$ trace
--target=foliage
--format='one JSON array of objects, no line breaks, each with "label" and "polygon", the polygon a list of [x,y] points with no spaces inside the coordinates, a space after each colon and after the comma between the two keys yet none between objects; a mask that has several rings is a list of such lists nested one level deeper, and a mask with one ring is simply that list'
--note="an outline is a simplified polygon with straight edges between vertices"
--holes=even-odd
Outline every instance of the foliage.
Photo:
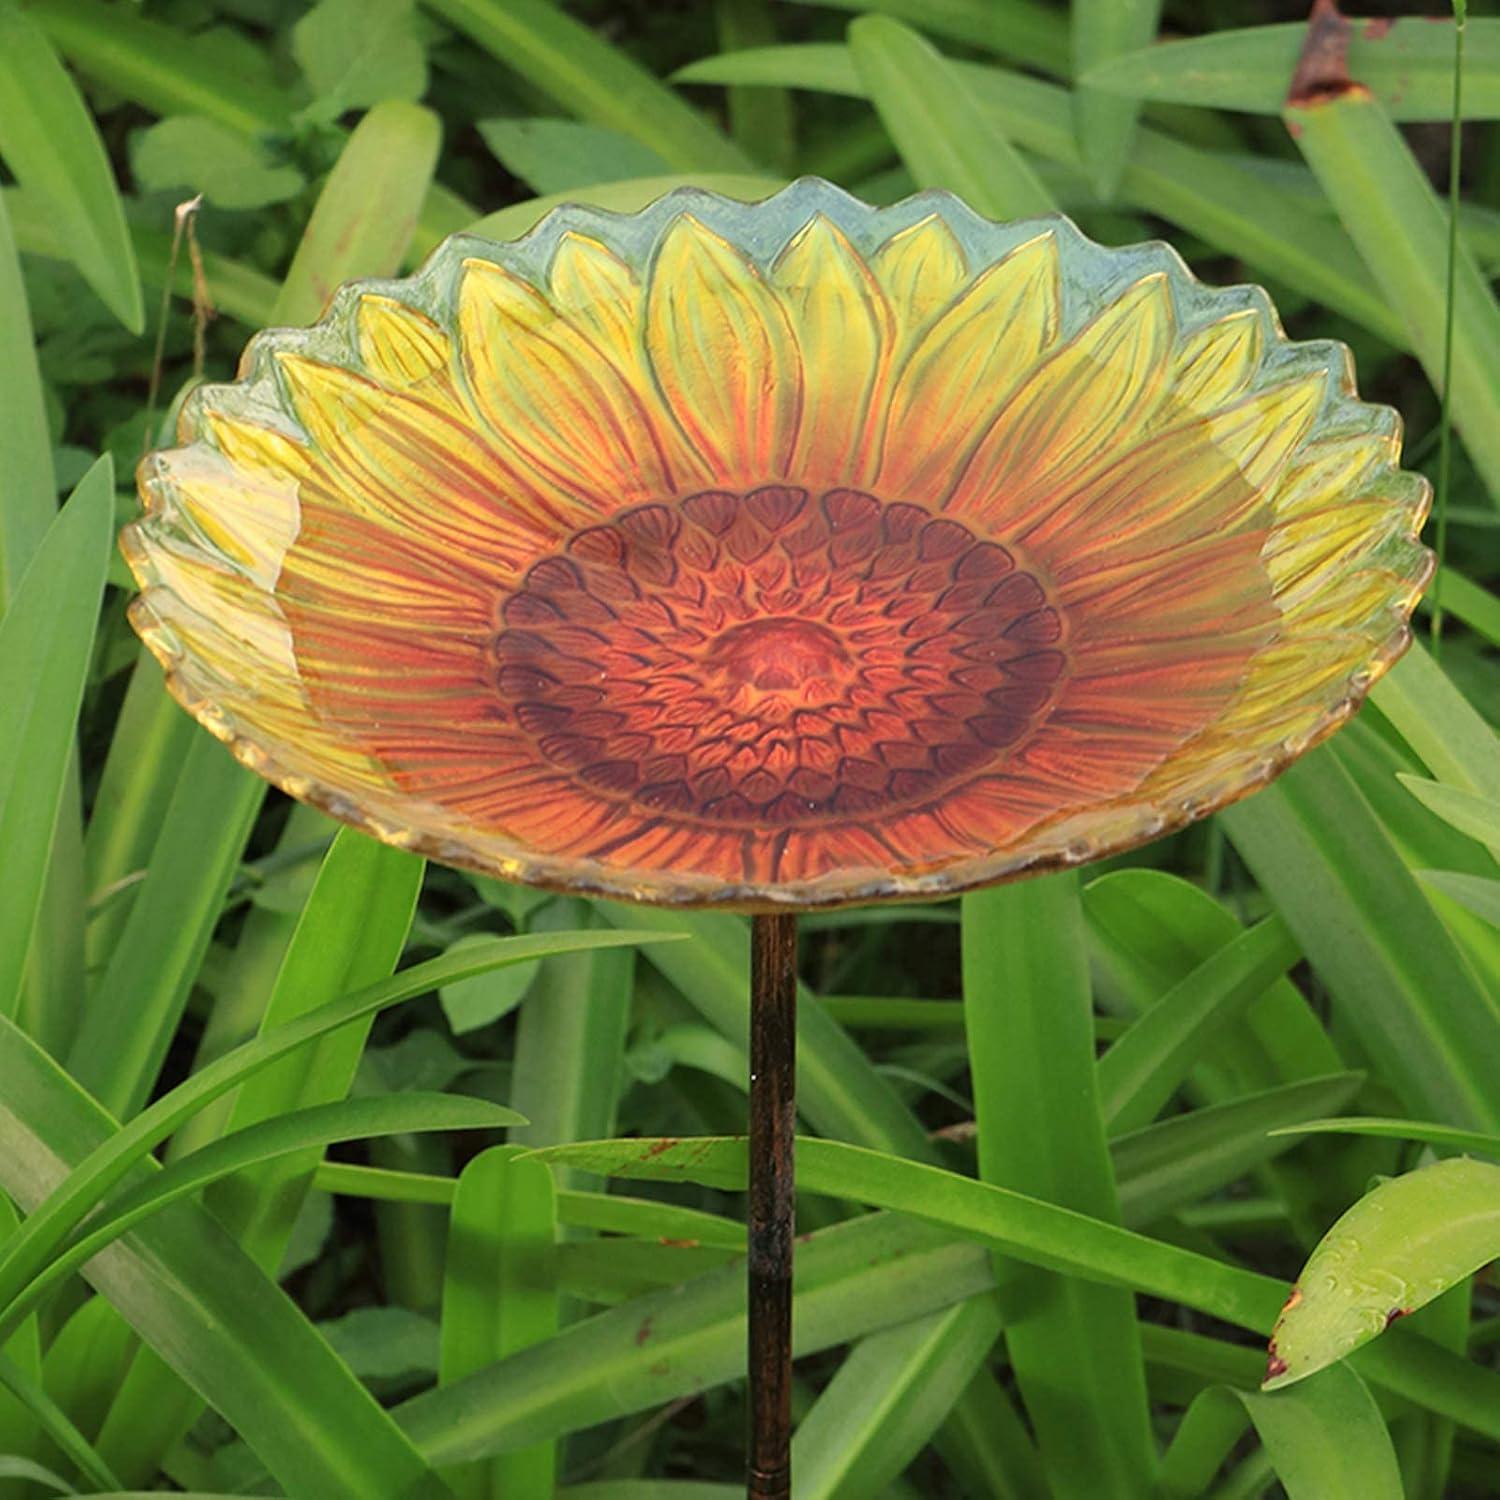
[{"label": "foliage", "polygon": [[[1500,701],[1499,153],[1500,20],[1469,18],[1462,100],[1469,146],[1450,287],[1442,179],[1454,101],[1451,22],[1353,22],[1347,65],[1364,85],[1282,107],[1306,28],[1247,24],[1256,7],[1036,0],[719,0],[711,6],[548,0],[0,0],[0,846],[0,1495],[181,1490],[356,1497],[562,1493],[601,1500],[690,1500],[736,1493],[742,1412],[746,920],[590,903],[427,868],[268,793],[172,704],[125,620],[126,576],[106,544],[137,504],[122,486],[194,378],[227,378],[251,330],[312,319],[340,281],[409,267],[449,231],[520,235],[561,195],[627,211],[681,181],[752,199],[800,172],[827,176],[875,203],[946,185],[998,217],[1060,208],[1105,243],[1167,237],[1206,281],[1264,281],[1296,336],[1346,339],[1366,394],[1404,412],[1410,465],[1436,473],[1445,369],[1458,441],[1447,507],[1441,654],[1413,650],[1349,727],[1265,791],[1209,822],[1099,868],[929,906],[824,914],[802,922],[798,1496],[1236,1495],[1465,1497],[1500,1494],[1500,1291],[1482,1265],[1500,1254],[1500,766],[1492,720]],[[1303,1263],[1304,1276],[1262,1394],[1266,1340]]]}]

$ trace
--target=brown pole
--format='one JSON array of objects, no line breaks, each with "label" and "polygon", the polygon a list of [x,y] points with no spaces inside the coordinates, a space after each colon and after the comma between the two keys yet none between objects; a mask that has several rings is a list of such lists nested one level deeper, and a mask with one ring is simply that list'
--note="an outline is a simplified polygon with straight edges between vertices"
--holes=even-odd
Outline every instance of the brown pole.
[{"label": "brown pole", "polygon": [[794,1171],[796,988],[796,915],[780,913],[752,918],[749,1117],[748,1282],[748,1358],[749,1398],[747,1494],[753,1500],[788,1500],[790,1489],[792,1265],[794,1225]]}]

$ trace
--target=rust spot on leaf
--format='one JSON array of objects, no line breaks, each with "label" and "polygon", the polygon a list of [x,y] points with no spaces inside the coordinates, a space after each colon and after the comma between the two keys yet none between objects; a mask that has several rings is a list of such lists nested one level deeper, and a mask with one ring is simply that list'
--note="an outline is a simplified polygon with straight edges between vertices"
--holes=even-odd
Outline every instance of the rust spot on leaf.
[{"label": "rust spot on leaf", "polygon": [[676,1238],[663,1236],[658,1240],[661,1245],[673,1248],[698,1248],[702,1242],[695,1238]]},{"label": "rust spot on leaf", "polygon": [[634,1338],[634,1342],[637,1347],[641,1346],[651,1337],[653,1326],[653,1318],[649,1315],[640,1323]]},{"label": "rust spot on leaf", "polygon": [[659,1377],[663,1377],[670,1373],[671,1369],[671,1362],[665,1358],[652,1364],[649,1368],[648,1373],[653,1376]]},{"label": "rust spot on leaf", "polygon": [[678,1145],[678,1138],[664,1138],[655,1142],[643,1153],[641,1160],[646,1161],[661,1155]]},{"label": "rust spot on leaf", "polygon": [[1399,1319],[1410,1315],[1413,1309],[1399,1306],[1390,1310],[1386,1317],[1385,1325],[1388,1329],[1393,1323]]},{"label": "rust spot on leaf", "polygon": [[1274,1339],[1269,1346],[1269,1351],[1264,1380],[1269,1381],[1286,1374],[1290,1366],[1277,1354]]},{"label": "rust spot on leaf", "polygon": [[1351,79],[1348,70],[1348,49],[1354,24],[1338,10],[1337,0],[1315,0],[1302,50],[1289,89],[1286,102],[1289,107],[1311,107],[1353,94],[1368,94],[1364,86]]}]

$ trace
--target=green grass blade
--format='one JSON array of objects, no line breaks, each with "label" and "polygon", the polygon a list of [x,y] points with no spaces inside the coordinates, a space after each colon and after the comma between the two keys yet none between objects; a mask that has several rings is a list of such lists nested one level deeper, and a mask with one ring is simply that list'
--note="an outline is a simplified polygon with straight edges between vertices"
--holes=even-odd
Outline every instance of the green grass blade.
[{"label": "green grass blade", "polygon": [[1141,1228],[1238,1180],[1253,1167],[1279,1153],[1288,1142],[1272,1134],[1277,1128],[1349,1103],[1365,1079],[1362,1073],[1345,1073],[1288,1084],[1216,1106],[1199,1108],[1117,1138],[1111,1145],[1119,1186],[1121,1219],[1126,1224]]},{"label": "green grass blade", "polygon": [[[489,1150],[469,1162],[460,1176],[452,1210],[442,1297],[441,1384],[451,1384],[509,1354],[555,1337],[560,1322],[556,1278],[556,1197],[551,1173],[540,1161],[518,1159],[520,1149],[507,1146]],[[448,1477],[461,1500],[501,1500],[507,1496],[552,1494],[556,1481],[559,1455],[555,1444],[544,1442],[497,1456]]]},{"label": "green grass blade", "polygon": [[[429,1461],[445,1466],[520,1448],[744,1378],[744,1268],[738,1259],[683,1284],[639,1296],[455,1383],[414,1398],[397,1409],[397,1419]],[[993,1288],[987,1255],[931,1229],[877,1214],[815,1232],[799,1243],[795,1270],[794,1351],[800,1357],[957,1304]]]},{"label": "green grass blade", "polygon": [[5,899],[0,904],[0,1017],[16,1014],[31,934],[43,902],[48,863],[72,757],[77,718],[89,670],[99,600],[103,590],[113,515],[112,463],[106,455],[95,463],[46,533],[0,626],[0,702],[7,706],[0,718],[0,849],[5,850]]},{"label": "green grass blade", "polygon": [[889,16],[909,23],[930,34],[973,46],[1038,67],[1057,76],[1066,76],[1071,65],[1068,26],[1063,15],[1034,0],[801,0],[801,3]]},{"label": "green grass blade", "polygon": [[1437,779],[1448,785],[1472,791],[1493,800],[1500,799],[1500,762],[1495,731],[1419,643],[1414,642],[1397,666],[1376,685],[1371,698]]},{"label": "green grass blade", "polygon": [[1277,907],[1338,1004],[1344,1006],[1383,1073],[1413,1113],[1472,1128],[1493,1129],[1500,1123],[1500,1107],[1487,1059],[1500,1055],[1500,1016],[1338,758],[1327,748],[1309,754],[1254,799],[1221,813],[1233,842]]},{"label": "green grass blade", "polygon": [[286,1157],[318,1152],[330,1143],[411,1132],[500,1128],[518,1123],[521,1117],[511,1110],[485,1101],[426,1091],[413,1091],[404,1094],[342,1101],[296,1110],[235,1132],[184,1157],[107,1201],[86,1226],[8,1308],[0,1309],[0,1339],[4,1339],[24,1314],[53,1286],[150,1215],[230,1175]]},{"label": "green grass blade", "polygon": [[[562,1224],[651,1239],[691,1242],[742,1250],[746,1242],[743,1224],[716,1214],[671,1204],[614,1194],[562,1189],[556,1193],[558,1220]],[[325,1160],[316,1171],[315,1186],[327,1192],[387,1201],[401,1201],[445,1206],[452,1204],[457,1180],[451,1177],[394,1171]]]},{"label": "green grass blade", "polygon": [[1251,1419],[1290,1500],[1402,1500],[1404,1492],[1392,1442],[1375,1401],[1359,1376],[1348,1367],[1335,1367],[1286,1397],[1236,1392]]},{"label": "green grass blade", "polygon": [[[598,1137],[613,1132],[634,984],[634,956],[626,951],[601,951],[554,957],[543,962],[520,1011],[515,1046],[512,1103],[530,1122],[509,1135],[510,1142],[536,1146]],[[549,926],[592,926],[584,903],[558,903],[545,913]]]},{"label": "green grass blade", "polygon": [[[342,1027],[450,981],[508,963],[523,962],[554,953],[668,940],[675,935],[621,931],[551,934],[495,940],[492,944],[469,946],[411,968],[319,1008],[223,1056],[163,1096],[95,1148],[0,1249],[0,1302],[7,1302],[34,1275],[88,1210],[156,1145],[197,1110],[285,1055]],[[0,1063],[21,1051],[24,1040],[16,1029],[0,1020]]]},{"label": "green grass blade", "polygon": [[[422,1460],[310,1323],[204,1210],[185,1200],[144,1223],[87,1265],[88,1277],[146,1342],[158,1350],[186,1382],[244,1437],[288,1493],[357,1500],[377,1494],[436,1500],[441,1491]],[[12,1028],[0,1022],[0,1074],[7,1082],[0,1100],[0,1185],[33,1212],[82,1161],[110,1149],[124,1132],[54,1061]]]},{"label": "green grass blade", "polygon": [[1469,911],[1495,926],[1500,927],[1500,881],[1458,872],[1430,870],[1418,870],[1414,872],[1424,886],[1437,890]]},{"label": "green grass blade", "polygon": [[791,1450],[798,1500],[835,1500],[838,1496],[881,1495],[929,1441],[987,1357],[1000,1333],[1001,1321],[995,1297],[980,1297],[870,1336],[856,1344],[798,1426]]},{"label": "green grass blade", "polygon": [[1074,120],[1081,156],[1095,190],[1106,201],[1114,196],[1131,149],[1140,104],[1132,96],[1097,90],[1087,83],[1091,70],[1115,57],[1146,45],[1154,37],[1160,16],[1161,0],[1076,0],[1071,9],[1071,31],[1074,72],[1080,83],[1074,92]]},{"label": "green grass blade", "polygon": [[1500,1255],[1500,1166],[1457,1156],[1384,1181],[1352,1207],[1334,1224],[1309,1258],[1273,1333],[1265,1388],[1271,1391],[1304,1379],[1347,1355]]},{"label": "green grass blade", "polygon": [[44,201],[74,264],[103,301],[130,331],[139,334],[145,325],[142,295],[123,209],[107,154],[86,104],[37,20],[9,0],[0,7],[0,155],[18,183]]},{"label": "green grass blade", "polygon": [[56,46],[87,74],[109,84],[116,93],[140,103],[159,115],[199,115],[220,120],[250,135],[277,133],[288,128],[293,106],[288,93],[224,65],[222,59],[178,27],[142,16],[134,7],[124,9],[101,0],[35,0],[30,9]]},{"label": "green grass blade", "polygon": [[1128,1028],[1099,1060],[1098,1073],[1102,1116],[1113,1133],[1141,1128],[1160,1113],[1216,1034],[1252,1004],[1300,956],[1298,945],[1280,918],[1272,916],[1230,941],[1184,978]]},{"label": "green grass blade", "polygon": [[[387,979],[400,957],[422,882],[423,861],[348,829],[340,831],[322,864],[268,998],[258,1033],[263,1038],[341,996]],[[242,1085],[225,1129],[237,1133],[290,1111],[342,1099],[352,1083],[369,1030],[368,1017],[264,1069]],[[269,1273],[276,1269],[321,1152],[313,1150],[227,1181],[210,1197],[211,1206],[244,1247]]]},{"label": "green grass blade", "polygon": [[148,1096],[177,1028],[267,787],[264,782],[242,767],[205,730],[194,729],[142,882],[135,892],[125,925],[108,965],[92,991],[68,1057],[69,1070],[107,1109],[119,1116],[130,1116]]},{"label": "green grass blade", "polygon": [[745,171],[751,163],[738,147],[628,55],[606,42],[598,33],[544,0],[424,0],[426,7],[463,32],[510,69],[523,73],[528,82],[576,117],[618,130],[646,144],[673,167],[683,171]]},{"label": "green grass blade", "polygon": [[0,1385],[32,1412],[45,1432],[88,1481],[109,1490],[118,1489],[119,1481],[103,1460],[38,1382],[6,1356],[0,1354]]},{"label": "green grass blade", "polygon": [[1500,1160],[1500,1135],[1463,1130],[1434,1122],[1394,1118],[1352,1116],[1310,1120],[1278,1128],[1278,1134],[1300,1134],[1331,1132],[1419,1141],[1445,1151],[1477,1154]]},{"label": "green grass blade", "polygon": [[354,130],[323,187],[272,312],[273,324],[309,324],[319,316],[335,289],[352,276],[393,275],[402,262],[430,184],[440,145],[440,120],[431,110],[404,101],[390,100],[372,107]]},{"label": "green grass blade", "polygon": [[28,305],[7,204],[10,194],[0,194],[0,372],[0,394],[8,416],[0,428],[0,472],[8,476],[0,501],[0,616],[9,604],[34,553],[40,545],[55,514],[57,488],[41,380]]},{"label": "green grass blade", "polygon": [[1056,205],[1038,179],[971,94],[961,74],[919,34],[899,22],[879,15],[858,18],[849,28],[849,51],[862,83],[918,187],[953,190],[979,212],[995,219],[1021,218],[1054,211]]},{"label": "green grass blade", "polygon": [[[966,1028],[979,1138],[979,1172],[984,1182],[1053,1202],[1101,1220],[1117,1220],[1120,1209],[1097,1093],[1090,989],[1076,876],[1064,873],[964,896],[962,948]],[[1029,1414],[1049,1481],[1057,1496],[1137,1495],[1149,1487],[1154,1469],[1144,1374],[1132,1298],[1118,1289],[1070,1278],[1016,1288],[1032,1305],[1007,1331],[1006,1342],[1019,1392]],[[1084,1430],[1076,1418],[1080,1399],[1094,1415]]]},{"label": "green grass blade", "polygon": [[[1448,214],[1396,127],[1371,96],[1356,90],[1286,110],[1287,125],[1397,316],[1435,389],[1442,390],[1447,298]],[[1448,394],[1454,421],[1493,501],[1500,505],[1500,306],[1466,246],[1459,242],[1454,290],[1453,381]]]},{"label": "green grass blade", "polygon": [[[1285,106],[1287,89],[1308,33],[1305,22],[1216,30],[1206,35],[1164,43],[1093,65],[1081,78],[1092,88],[1137,98],[1277,115]],[[1349,71],[1395,119],[1445,121],[1453,117],[1453,26],[1441,18],[1411,15],[1391,22],[1351,21],[1348,52]],[[1465,72],[1465,119],[1500,117],[1500,20],[1474,19],[1468,23],[1469,38]]]},{"label": "green grass blade", "polygon": [[1399,774],[1397,779],[1425,806],[1448,824],[1471,838],[1488,845],[1500,860],[1500,800],[1409,774]]},{"label": "green grass blade", "polygon": [[[779,172],[791,173],[796,159],[795,114],[791,95],[787,90],[729,89],[727,101],[731,135],[748,158],[763,162]],[[726,52],[745,47],[775,44],[776,24],[770,0],[717,0],[715,9],[719,47]]]},{"label": "green grass blade", "polygon": [[116,721],[96,793],[84,843],[85,885],[90,911],[86,936],[86,958],[90,971],[101,971],[121,936],[170,803],[181,766],[195,737],[194,723],[167,694],[160,667],[143,647],[139,654]]}]

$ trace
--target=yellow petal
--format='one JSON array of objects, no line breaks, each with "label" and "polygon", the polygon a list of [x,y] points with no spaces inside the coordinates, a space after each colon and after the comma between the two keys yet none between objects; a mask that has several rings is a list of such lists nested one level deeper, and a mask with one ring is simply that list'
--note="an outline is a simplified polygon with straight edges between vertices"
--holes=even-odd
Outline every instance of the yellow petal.
[{"label": "yellow petal", "polygon": [[601,352],[613,359],[622,370],[638,368],[641,358],[641,290],[634,272],[603,244],[574,230],[560,236],[549,273],[549,291],[556,310],[591,338]]},{"label": "yellow petal", "polygon": [[994,511],[1022,531],[1056,506],[1060,497],[1092,471],[1108,466],[1141,440],[1144,425],[1162,395],[1168,359],[1173,346],[1175,322],[1165,272],[1141,278],[1033,371],[994,421],[953,492],[947,507],[955,513],[983,517]]},{"label": "yellow petal", "polygon": [[418,400],[383,389],[346,370],[289,353],[278,356],[294,409],[321,459],[317,473],[307,481],[323,500],[441,546],[476,552],[509,569],[577,524],[580,515],[562,513],[528,486],[524,475],[485,446],[480,435]]},{"label": "yellow petal", "polygon": [[[1168,381],[1170,406],[1194,413],[1206,413],[1234,401],[1245,391],[1259,364],[1263,349],[1262,319],[1256,311],[1246,309],[1198,329],[1182,339],[1172,360]],[[1182,412],[1173,412],[1174,420]]]},{"label": "yellow petal", "polygon": [[803,403],[803,366],[786,311],[747,258],[686,213],[666,231],[648,283],[645,326],[647,350],[656,381],[671,411],[720,484],[741,488],[792,476],[789,467]]},{"label": "yellow petal", "polygon": [[960,291],[969,277],[965,255],[950,227],[935,213],[889,238],[872,256],[871,267],[884,289],[898,322],[901,343],[906,344],[918,334],[929,319],[947,305]]},{"label": "yellow petal", "polygon": [[367,293],[359,299],[356,317],[357,338],[361,361],[373,379],[397,389],[412,386],[447,368],[450,350],[449,341],[437,324],[416,310],[387,297]]},{"label": "yellow petal", "polygon": [[880,459],[870,415],[883,398],[895,321],[879,284],[844,235],[826,218],[819,214],[790,241],[772,266],[770,280],[784,299],[803,360],[806,381],[803,416],[790,468],[800,483],[811,486],[869,483]]},{"label": "yellow petal", "polygon": [[298,481],[255,469],[238,469],[208,446],[200,444],[151,456],[141,468],[141,489],[156,501],[167,524],[187,526],[262,589],[273,590],[285,555],[297,536],[301,516]]},{"label": "yellow petal", "polygon": [[270,476],[299,480],[306,477],[313,465],[313,457],[305,445],[284,434],[254,423],[244,421],[211,409],[203,411],[203,419],[215,444],[234,467],[263,473]]},{"label": "yellow petal", "polygon": [[674,482],[661,439],[649,416],[643,391],[633,387],[601,355],[589,338],[528,282],[490,261],[467,260],[459,294],[460,342],[469,394],[480,416],[500,443],[520,454],[598,514],[674,491]]},{"label": "yellow petal", "polygon": [[879,484],[890,497],[936,500],[946,493],[1009,396],[1057,336],[1059,296],[1059,264],[1055,237],[1050,231],[1029,241],[986,270],[932,323],[897,376],[891,402]]}]

